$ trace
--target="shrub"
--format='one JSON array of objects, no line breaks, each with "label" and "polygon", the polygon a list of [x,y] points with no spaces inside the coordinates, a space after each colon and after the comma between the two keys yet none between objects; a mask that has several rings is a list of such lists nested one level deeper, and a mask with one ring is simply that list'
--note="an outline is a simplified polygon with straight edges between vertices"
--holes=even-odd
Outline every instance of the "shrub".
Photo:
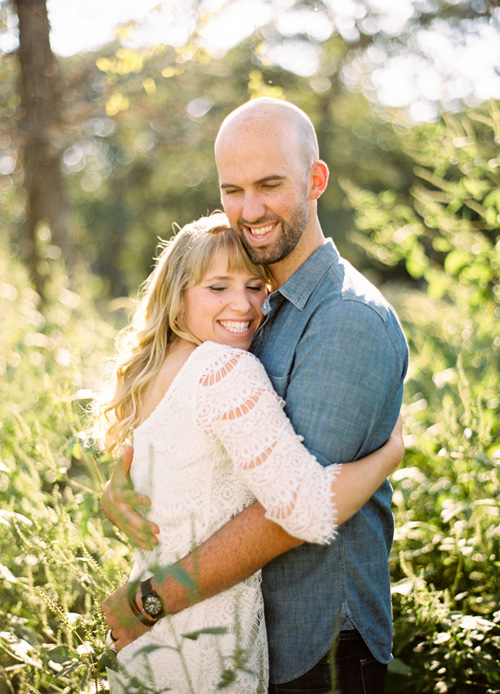
[{"label": "shrub", "polygon": [[379,263],[404,264],[409,274],[420,282],[420,292],[394,287],[388,291],[402,319],[410,347],[411,359],[403,409],[407,450],[404,466],[394,476],[394,500],[397,532],[391,559],[394,599],[396,660],[390,665],[389,692],[500,692],[499,540],[500,536],[500,288],[499,281],[500,162],[497,155],[500,138],[500,110],[495,102],[483,109],[414,128],[404,137],[403,146],[414,158],[416,175],[421,179],[406,201],[390,191],[378,193],[359,190],[345,182],[345,188],[357,214],[358,230],[356,238]]}]

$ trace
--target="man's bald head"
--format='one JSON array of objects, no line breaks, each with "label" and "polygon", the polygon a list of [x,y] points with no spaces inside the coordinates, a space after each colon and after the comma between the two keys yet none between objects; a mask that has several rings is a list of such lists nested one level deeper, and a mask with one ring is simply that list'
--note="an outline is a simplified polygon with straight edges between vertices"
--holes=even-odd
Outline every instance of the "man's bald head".
[{"label": "man's bald head", "polygon": [[250,101],[238,107],[225,118],[220,127],[215,143],[216,156],[218,149],[227,137],[231,137],[241,128],[240,132],[258,132],[264,134],[279,133],[285,128],[289,129],[290,133],[295,135],[298,148],[299,155],[303,161],[304,170],[308,172],[313,162],[319,159],[319,151],[317,137],[313,126],[308,116],[299,108],[289,102],[274,98],[262,97]]}]

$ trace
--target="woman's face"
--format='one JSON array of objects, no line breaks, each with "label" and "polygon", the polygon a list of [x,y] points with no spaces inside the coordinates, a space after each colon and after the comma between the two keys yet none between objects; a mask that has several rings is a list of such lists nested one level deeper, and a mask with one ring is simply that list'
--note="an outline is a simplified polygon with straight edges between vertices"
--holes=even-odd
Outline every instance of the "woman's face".
[{"label": "woman's face", "polygon": [[264,281],[258,276],[242,271],[228,270],[228,252],[222,249],[216,257],[200,283],[187,289],[184,298],[183,325],[202,342],[211,341],[247,350],[262,319],[261,308],[267,292]]}]

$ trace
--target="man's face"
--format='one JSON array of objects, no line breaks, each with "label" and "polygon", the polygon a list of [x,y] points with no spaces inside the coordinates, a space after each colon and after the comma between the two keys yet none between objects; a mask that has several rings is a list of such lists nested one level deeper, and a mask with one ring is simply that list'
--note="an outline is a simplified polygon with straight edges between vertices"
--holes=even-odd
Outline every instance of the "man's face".
[{"label": "man's face", "polygon": [[221,189],[221,200],[231,225],[240,235],[249,255],[254,262],[264,264],[278,263],[289,255],[295,249],[308,225],[310,212],[308,190],[309,182],[308,173],[293,129],[285,125],[278,133],[275,128],[234,127],[220,139],[217,146],[216,157]]}]

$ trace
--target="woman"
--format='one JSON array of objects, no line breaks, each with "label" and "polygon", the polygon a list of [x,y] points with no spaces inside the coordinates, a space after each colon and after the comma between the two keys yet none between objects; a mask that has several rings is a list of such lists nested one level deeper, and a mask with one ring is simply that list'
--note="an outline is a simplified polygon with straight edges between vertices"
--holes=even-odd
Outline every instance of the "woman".
[{"label": "woman", "polygon": [[[165,247],[146,285],[126,352],[118,363],[114,394],[101,410],[108,423],[106,444],[115,453],[134,429],[134,459],[131,474],[135,489],[151,496],[150,518],[160,527],[160,542],[152,552],[137,550],[131,580],[144,580],[157,570],[182,558],[257,498],[267,510],[267,516],[293,535],[310,542],[326,543],[333,539],[336,525],[355,513],[400,461],[401,447],[398,435],[392,436],[382,449],[363,460],[344,466],[322,467],[301,443],[290,424],[260,362],[247,351],[261,321],[261,307],[271,283],[263,267],[252,264],[224,215],[219,212],[184,227]],[[267,648],[259,572],[228,590],[172,616],[156,619],[133,599],[132,610],[153,628],[122,650],[117,642],[122,673],[110,673],[111,692],[160,691],[215,693],[223,671],[235,673],[227,692],[234,694],[266,693],[267,689]],[[352,494],[335,499],[336,477],[349,480]],[[209,629],[195,640],[182,636]],[[226,630],[223,634],[209,633],[216,626]]]}]

